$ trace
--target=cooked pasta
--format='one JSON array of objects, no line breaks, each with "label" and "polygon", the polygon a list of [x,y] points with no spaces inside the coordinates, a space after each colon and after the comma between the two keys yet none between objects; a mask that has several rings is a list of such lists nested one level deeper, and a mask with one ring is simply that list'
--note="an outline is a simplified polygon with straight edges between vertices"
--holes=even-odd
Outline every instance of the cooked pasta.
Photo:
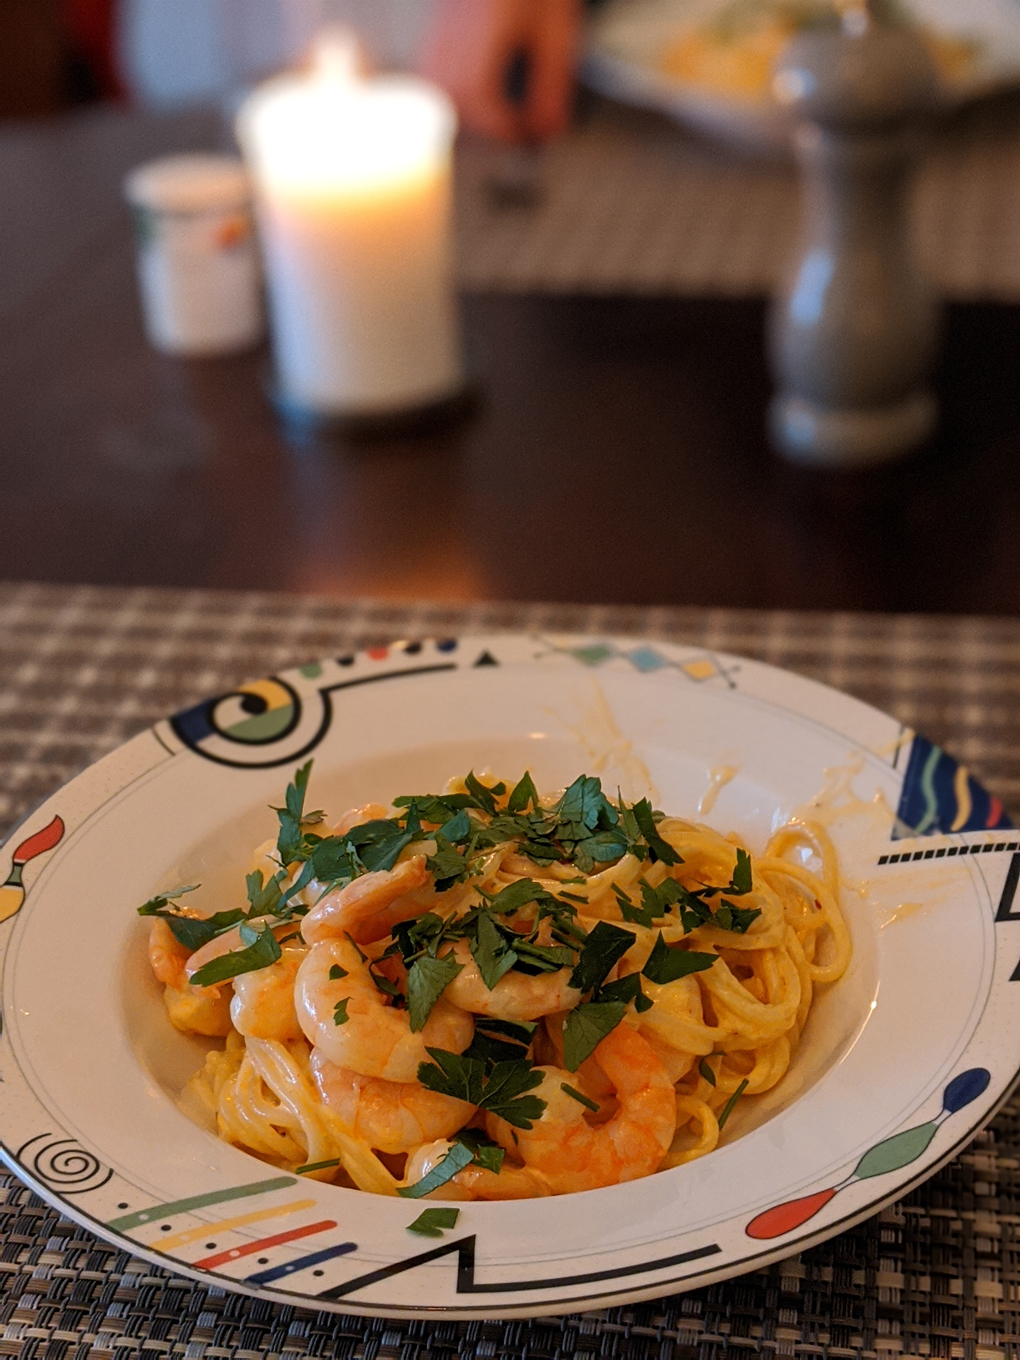
[{"label": "cooked pasta", "polygon": [[838,867],[824,829],[800,819],[781,828],[757,857],[735,836],[605,795],[598,779],[582,775],[562,793],[541,798],[527,773],[514,787],[469,775],[440,794],[397,798],[391,810],[372,804],[346,812],[334,828],[304,806],[310,761],[287,789],[278,838],[260,847],[246,881],[248,904],[204,916],[188,908],[185,888],[162,894],[139,909],[152,920],[149,957],[173,1025],[185,1032],[225,1038],[185,1090],[182,1104],[227,1141],[278,1167],[375,1193],[446,1199],[525,1198],[607,1186],[691,1162],[715,1149],[738,1100],[763,1094],[783,1080],[818,988],[838,980],[850,960],[851,939],[838,904]]}]

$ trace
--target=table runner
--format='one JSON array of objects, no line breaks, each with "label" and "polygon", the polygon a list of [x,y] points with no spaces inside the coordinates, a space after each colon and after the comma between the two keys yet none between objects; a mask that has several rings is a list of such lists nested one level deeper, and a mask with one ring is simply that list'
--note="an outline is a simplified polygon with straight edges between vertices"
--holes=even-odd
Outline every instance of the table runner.
[{"label": "table runner", "polygon": [[[459,268],[462,285],[470,290],[744,296],[770,294],[780,281],[796,237],[799,199],[796,171],[791,163],[740,156],[661,117],[594,100],[572,130],[545,153],[542,198],[536,207],[498,207],[488,186],[506,154],[480,143],[464,143],[458,161]],[[1020,300],[1020,100],[1008,95],[962,110],[932,138],[913,195],[914,238],[919,258],[942,292],[955,299]]]},{"label": "table runner", "polygon": [[[452,1322],[364,1320],[253,1300],[169,1275],[102,1242],[50,1208],[10,1174],[0,1175],[0,1355],[35,1360],[160,1356],[221,1360],[316,1356],[363,1360],[728,1360],[754,1355],[872,1360],[931,1355],[960,1360],[1020,1360],[1020,1100],[1013,1102],[964,1154],[911,1196],[831,1242],[740,1278],[681,1296],[558,1319]],[[894,713],[964,758],[1015,813],[1020,809],[1019,621],[716,610],[500,604],[452,605],[359,601],[340,603],[310,597],[0,584],[0,833],[86,764],[166,713],[249,677],[372,642],[485,629],[638,634],[744,653],[843,688]]]}]

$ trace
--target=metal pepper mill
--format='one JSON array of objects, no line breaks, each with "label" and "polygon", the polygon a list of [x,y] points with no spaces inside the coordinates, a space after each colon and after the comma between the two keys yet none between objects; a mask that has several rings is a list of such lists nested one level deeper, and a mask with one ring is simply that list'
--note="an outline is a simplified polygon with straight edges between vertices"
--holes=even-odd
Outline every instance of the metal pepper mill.
[{"label": "metal pepper mill", "polygon": [[801,244],[784,289],[774,303],[770,318],[770,353],[778,390],[769,412],[772,437],[782,454],[792,462],[831,468],[860,467],[896,458],[921,444],[935,428],[938,407],[928,381],[938,336],[938,309],[934,293],[916,267],[908,235],[907,190],[916,152],[918,121],[936,100],[937,76],[926,49],[913,29],[878,21],[865,5],[850,5],[833,27],[805,31],[792,40],[777,64],[774,92],[797,115],[796,146],[804,182],[805,197]]}]

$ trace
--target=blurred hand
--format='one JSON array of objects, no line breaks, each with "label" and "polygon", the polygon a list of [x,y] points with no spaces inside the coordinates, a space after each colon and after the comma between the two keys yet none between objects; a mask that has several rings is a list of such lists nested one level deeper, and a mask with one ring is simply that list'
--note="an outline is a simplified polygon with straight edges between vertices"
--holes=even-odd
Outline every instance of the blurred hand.
[{"label": "blurred hand", "polygon": [[[454,99],[464,124],[473,130],[509,141],[545,141],[560,132],[568,121],[572,105],[575,57],[579,31],[581,0],[438,0],[436,17],[424,45],[421,60],[422,72],[444,87]],[[508,88],[508,74],[513,67],[521,67],[522,57],[527,74],[519,101],[512,98]]]}]

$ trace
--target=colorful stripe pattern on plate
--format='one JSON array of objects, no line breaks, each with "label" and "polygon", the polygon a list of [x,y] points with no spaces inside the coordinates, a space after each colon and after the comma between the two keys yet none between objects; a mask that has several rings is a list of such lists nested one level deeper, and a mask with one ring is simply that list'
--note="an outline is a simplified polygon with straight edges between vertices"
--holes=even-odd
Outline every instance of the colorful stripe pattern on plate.
[{"label": "colorful stripe pattern on plate", "polygon": [[941,1112],[934,1119],[891,1136],[875,1145],[863,1155],[852,1173],[837,1185],[768,1209],[751,1220],[744,1231],[752,1238],[765,1240],[774,1238],[799,1228],[829,1203],[837,1193],[854,1182],[897,1171],[920,1158],[927,1149],[942,1123],[981,1095],[989,1085],[990,1073],[985,1068],[972,1068],[956,1076],[944,1089]]},{"label": "colorful stripe pattern on plate", "polygon": [[893,830],[893,839],[935,834],[1012,828],[1013,824],[999,799],[989,793],[954,759],[924,737],[915,735],[912,742]]}]

